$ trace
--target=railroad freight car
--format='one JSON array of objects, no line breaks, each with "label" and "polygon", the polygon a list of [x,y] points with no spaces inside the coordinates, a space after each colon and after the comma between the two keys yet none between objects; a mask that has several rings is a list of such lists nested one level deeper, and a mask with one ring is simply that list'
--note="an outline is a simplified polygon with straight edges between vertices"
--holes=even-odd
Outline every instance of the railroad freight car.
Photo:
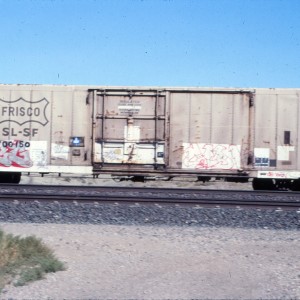
[{"label": "railroad freight car", "polygon": [[300,112],[300,89],[261,89],[126,87],[35,85],[0,85],[0,181],[19,183],[22,172],[31,173],[69,173],[90,174],[95,177],[104,173],[136,180],[144,180],[148,178],[171,178],[175,176],[192,176],[204,181],[212,177],[238,181],[246,181],[252,177],[254,189],[276,189],[287,188],[295,190],[300,189],[300,154],[298,144],[300,136],[299,116]]}]

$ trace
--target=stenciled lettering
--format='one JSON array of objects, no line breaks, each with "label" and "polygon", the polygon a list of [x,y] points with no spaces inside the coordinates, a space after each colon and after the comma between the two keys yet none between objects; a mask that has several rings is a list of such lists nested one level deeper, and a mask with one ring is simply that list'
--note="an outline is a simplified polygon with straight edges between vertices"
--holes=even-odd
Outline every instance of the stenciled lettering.
[{"label": "stenciled lettering", "polygon": [[2,131],[2,135],[5,136],[9,136],[10,130],[9,128],[3,128]]},{"label": "stenciled lettering", "polygon": [[32,117],[32,116],[36,117],[40,116],[41,112],[40,108],[38,107],[33,108],[31,107],[16,107],[2,106],[1,113],[3,118],[4,117],[14,117],[23,116]]},{"label": "stenciled lettering", "polygon": [[17,148],[19,147],[24,148],[22,147],[29,148],[30,146],[30,142],[28,141],[17,140],[9,141],[4,141],[0,140],[0,146],[2,147]]},{"label": "stenciled lettering", "polygon": [[36,128],[28,128],[28,127],[21,129],[23,130],[18,131],[14,128],[11,128],[5,127],[3,128],[2,129],[2,136],[11,136],[15,137],[19,135],[19,134],[24,136],[25,137],[33,137],[37,135],[38,133],[38,129]]}]

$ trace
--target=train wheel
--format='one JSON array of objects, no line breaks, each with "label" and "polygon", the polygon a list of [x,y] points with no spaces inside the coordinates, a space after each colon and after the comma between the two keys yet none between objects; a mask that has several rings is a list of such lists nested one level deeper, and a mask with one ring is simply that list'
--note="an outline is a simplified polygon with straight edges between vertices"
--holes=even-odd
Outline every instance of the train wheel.
[{"label": "train wheel", "polygon": [[21,173],[19,172],[0,172],[0,183],[13,183],[17,184],[20,183],[21,177]]},{"label": "train wheel", "polygon": [[207,182],[211,180],[211,177],[209,176],[198,176],[197,179],[197,181],[202,181],[203,183]]},{"label": "train wheel", "polygon": [[291,185],[291,190],[294,191],[300,191],[300,179],[296,179],[298,180],[294,180]]},{"label": "train wheel", "polygon": [[12,173],[11,176],[11,182],[17,184],[19,184],[21,180],[21,173],[17,172],[19,173]]},{"label": "train wheel", "polygon": [[145,182],[145,177],[144,176],[134,175],[131,179],[131,181],[136,182]]},{"label": "train wheel", "polygon": [[275,190],[276,188],[276,186],[272,179],[268,179],[254,178],[252,182],[252,186],[254,190]]}]

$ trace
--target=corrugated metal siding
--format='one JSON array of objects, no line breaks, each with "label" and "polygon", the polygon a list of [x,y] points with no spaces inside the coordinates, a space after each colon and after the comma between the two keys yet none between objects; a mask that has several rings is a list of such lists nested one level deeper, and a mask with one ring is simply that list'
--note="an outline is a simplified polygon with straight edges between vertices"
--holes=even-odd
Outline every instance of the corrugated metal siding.
[{"label": "corrugated metal siding", "polygon": [[[257,168],[285,170],[294,170],[298,168],[299,164],[297,161],[299,154],[298,144],[299,138],[299,96],[295,90],[285,90],[287,91],[270,89],[258,91],[255,103],[255,142],[254,151],[262,156],[265,156],[265,163],[259,163],[263,160],[256,159],[255,166]],[[255,155],[258,159],[258,154]]]},{"label": "corrugated metal siding", "polygon": [[[91,164],[87,159],[87,154],[91,153],[90,146],[91,126],[89,116],[88,108],[85,102],[87,92],[83,90],[74,91],[75,89],[68,87],[62,87],[22,85],[0,86],[0,107],[1,119],[0,128],[2,141],[11,141],[14,145],[14,149],[2,149],[2,156],[9,156],[12,161],[12,166],[25,168],[24,171],[34,171],[47,172],[50,166],[87,166]],[[85,137],[85,143],[77,147],[74,145],[70,145],[70,138],[75,137]],[[24,141],[28,147],[21,149],[18,145],[22,145]],[[30,163],[26,164],[26,158],[30,158]]]},{"label": "corrugated metal siding", "polygon": [[170,168],[220,169],[237,169],[246,166],[248,157],[249,143],[249,97],[243,94],[219,93],[178,93],[172,92],[170,102],[170,157],[169,164]]}]

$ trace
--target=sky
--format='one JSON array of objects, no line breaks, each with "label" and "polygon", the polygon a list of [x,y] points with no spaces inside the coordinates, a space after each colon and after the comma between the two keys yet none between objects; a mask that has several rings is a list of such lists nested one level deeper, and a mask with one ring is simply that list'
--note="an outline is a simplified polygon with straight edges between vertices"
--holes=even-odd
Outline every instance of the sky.
[{"label": "sky", "polygon": [[204,87],[237,87],[300,88],[300,0],[0,0],[0,84],[46,84],[127,86]]}]

